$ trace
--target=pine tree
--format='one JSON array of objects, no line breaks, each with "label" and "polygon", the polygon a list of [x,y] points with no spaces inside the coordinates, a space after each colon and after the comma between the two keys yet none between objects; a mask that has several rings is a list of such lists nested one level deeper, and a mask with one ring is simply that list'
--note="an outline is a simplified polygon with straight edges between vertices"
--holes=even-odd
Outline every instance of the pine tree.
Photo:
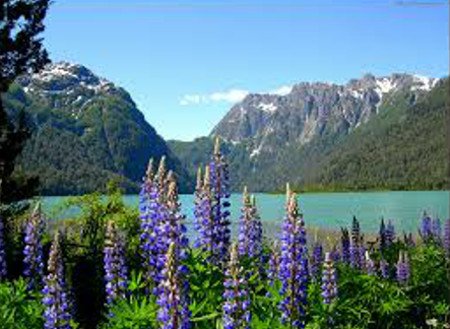
[{"label": "pine tree", "polygon": [[29,131],[26,127],[24,114],[19,114],[15,124],[9,119],[3,104],[2,94],[6,93],[13,82],[19,75],[36,72],[48,62],[48,56],[42,44],[43,39],[39,36],[44,30],[44,21],[50,1],[46,0],[1,0],[0,5],[0,201],[7,203],[26,198],[33,192],[36,185],[36,180],[13,176],[15,160],[22,150],[25,142],[30,135]]}]

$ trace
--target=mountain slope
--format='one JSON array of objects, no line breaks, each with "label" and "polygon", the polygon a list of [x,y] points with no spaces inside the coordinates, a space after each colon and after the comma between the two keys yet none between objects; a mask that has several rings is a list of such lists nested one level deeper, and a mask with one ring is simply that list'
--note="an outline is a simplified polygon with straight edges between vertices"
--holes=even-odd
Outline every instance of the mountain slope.
[{"label": "mountain slope", "polygon": [[[445,158],[445,149],[440,138],[445,131],[437,118],[441,119],[446,99],[442,95],[445,85],[437,79],[431,79],[405,74],[394,74],[389,77],[378,78],[368,75],[359,80],[353,80],[343,86],[320,83],[295,85],[290,94],[283,96],[253,94],[234,106],[210,134],[222,136],[227,142],[232,173],[232,189],[239,190],[244,184],[256,191],[273,191],[282,188],[287,180],[301,188],[313,189],[422,188],[441,188],[446,181],[442,162]],[[191,146],[171,141],[170,145],[183,163],[188,164],[191,150],[207,144],[204,140],[199,144],[197,139]],[[433,160],[425,166],[418,152],[427,151],[428,157]],[[428,144],[423,144],[423,136],[418,131],[419,127],[430,133]],[[400,158],[404,162],[403,169],[407,166],[409,170],[402,170],[397,166]],[[416,145],[429,145],[427,150]],[[416,115],[416,111],[426,113],[421,116]],[[428,179],[422,179],[426,171]],[[432,147],[433,142],[441,148]]]},{"label": "mountain slope", "polygon": [[33,131],[32,137],[27,143],[19,164],[25,172],[39,176],[44,194],[71,194],[103,189],[110,178],[121,178],[127,190],[135,192],[145,170],[146,164],[150,156],[158,159],[165,154],[168,166],[179,174],[182,190],[189,188],[189,179],[187,173],[159,135],[145,120],[143,114],[139,111],[128,93],[107,80],[99,78],[83,66],[67,63],[51,64],[37,74],[21,77],[6,96],[7,107],[13,113],[22,108],[26,111]]}]

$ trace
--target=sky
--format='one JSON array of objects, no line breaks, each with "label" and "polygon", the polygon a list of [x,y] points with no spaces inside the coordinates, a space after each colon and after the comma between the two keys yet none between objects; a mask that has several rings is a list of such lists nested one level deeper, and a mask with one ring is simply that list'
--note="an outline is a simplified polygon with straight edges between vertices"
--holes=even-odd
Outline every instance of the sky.
[{"label": "sky", "polygon": [[68,61],[84,65],[95,73],[126,89],[151,125],[166,139],[190,140],[207,135],[233,105],[250,92],[285,94],[294,83],[319,81],[343,83],[368,73],[376,75],[389,75],[395,72],[404,72],[433,77],[447,76],[449,69],[449,13],[448,2],[443,0],[367,1],[274,0],[270,1],[210,1],[66,0],[55,0],[49,11],[43,36],[45,45],[53,61]]}]

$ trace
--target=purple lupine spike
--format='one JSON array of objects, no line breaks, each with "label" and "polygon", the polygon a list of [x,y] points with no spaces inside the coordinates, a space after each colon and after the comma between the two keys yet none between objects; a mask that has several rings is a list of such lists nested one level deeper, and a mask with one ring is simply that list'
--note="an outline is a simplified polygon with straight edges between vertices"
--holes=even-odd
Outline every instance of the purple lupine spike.
[{"label": "purple lupine spike", "polygon": [[379,263],[380,271],[380,273],[382,278],[387,279],[389,278],[389,265],[387,261],[383,258],[382,257]]},{"label": "purple lupine spike", "polygon": [[6,279],[7,275],[6,250],[5,252],[5,241],[4,226],[3,221],[1,215],[0,216],[0,281]]},{"label": "purple lupine spike", "polygon": [[278,277],[279,276],[280,256],[280,252],[278,243],[275,241],[273,244],[272,251],[270,254],[269,262],[268,263],[267,276],[269,283],[270,286],[274,286],[275,281]]},{"label": "purple lupine spike", "polygon": [[211,186],[212,196],[212,211],[214,222],[213,237],[212,241],[214,246],[213,262],[217,264],[221,264],[223,265],[228,256],[228,253],[231,240],[230,222],[229,217],[231,212],[227,209],[231,206],[229,200],[230,195],[229,188],[229,176],[228,165],[220,149],[220,140],[217,136],[215,143],[213,159],[210,163]]},{"label": "purple lupine spike", "polygon": [[[201,184],[201,188],[199,188],[196,197],[196,214],[195,212],[196,220],[195,227],[198,233],[197,239],[194,246],[198,247],[207,252],[209,257],[213,258],[214,248],[213,238],[215,238],[214,229],[214,219],[212,211],[212,196],[210,176],[210,167],[206,165],[203,181]],[[198,182],[199,186],[200,182]]]},{"label": "purple lupine spike", "polygon": [[423,218],[422,216],[421,224],[420,228],[419,233],[424,242],[428,242],[431,239],[433,235],[432,226],[432,222],[431,217],[429,217],[425,212]]},{"label": "purple lupine spike", "polygon": [[350,240],[349,233],[347,228],[341,228],[341,236],[342,256],[342,260],[344,263],[349,264],[351,259],[350,246],[351,245]]},{"label": "purple lupine spike", "polygon": [[252,213],[252,223],[250,231],[250,235],[252,242],[250,245],[249,254],[250,257],[261,257],[263,248],[263,227],[261,219],[259,215],[256,203],[256,198],[253,194],[251,197]]},{"label": "purple lupine spike", "polygon": [[44,280],[45,284],[44,288],[42,292],[44,296],[42,301],[45,306],[44,317],[44,329],[71,329],[72,327],[70,323],[71,317],[69,310],[69,306],[65,289],[64,273],[64,269],[61,254],[58,231],[55,235],[50,251],[48,263],[48,273]]},{"label": "purple lupine spike", "polygon": [[307,265],[306,232],[303,217],[299,212],[296,195],[292,193],[289,198],[289,202],[286,211],[287,213],[282,226],[281,251],[279,277],[282,285],[280,293],[283,298],[279,306],[282,314],[281,319],[282,322],[289,325],[293,328],[304,328],[305,307],[306,303],[308,274]]},{"label": "purple lupine spike", "polygon": [[108,221],[106,231],[104,253],[105,287],[107,304],[110,305],[118,299],[125,298],[126,296],[127,282],[127,268],[125,264],[124,245],[116,226],[113,221]]},{"label": "purple lupine spike", "polygon": [[339,250],[336,245],[333,245],[333,247],[331,251],[330,252],[330,256],[333,262],[335,263],[340,261],[341,260],[341,256]]},{"label": "purple lupine spike", "polygon": [[384,250],[387,244],[386,241],[387,240],[386,233],[386,227],[384,221],[384,219],[382,218],[380,223],[379,234],[379,240],[380,250]]},{"label": "purple lupine spike", "polygon": [[376,269],[375,264],[371,257],[370,256],[369,251],[366,251],[365,254],[365,265],[366,271],[368,275],[376,275]]},{"label": "purple lupine spike", "polygon": [[148,169],[141,193],[142,194],[140,207],[141,211],[141,248],[144,259],[144,267],[146,272],[147,288],[155,288],[159,285],[160,273],[164,265],[163,255],[167,251],[167,247],[162,249],[160,229],[161,224],[166,220],[167,215],[166,198],[168,181],[170,178],[171,174],[168,174],[165,165],[165,157],[163,156],[160,161],[157,173],[152,177],[152,170]]},{"label": "purple lupine spike", "polygon": [[410,269],[408,256],[406,252],[402,251],[400,251],[398,261],[396,265],[396,274],[397,280],[400,284],[405,285],[408,283],[410,275]]},{"label": "purple lupine spike", "polygon": [[42,237],[44,229],[44,223],[39,202],[34,209],[30,217],[25,226],[25,235],[24,239],[25,245],[23,253],[24,255],[24,270],[23,275],[28,279],[28,288],[31,289],[40,288],[43,280],[44,265],[43,260]]},{"label": "purple lupine spike", "polygon": [[[186,250],[189,244],[184,223],[185,216],[181,214],[181,206],[178,195],[177,184],[174,178],[168,183],[168,187],[166,199],[166,205],[167,215],[164,221],[162,221],[159,230],[159,241],[161,253],[163,257],[163,259],[167,254],[168,249],[171,243],[175,243],[177,246],[178,257],[183,261],[186,257]],[[164,264],[166,263],[166,260],[164,259]]]},{"label": "purple lupine spike", "polygon": [[313,247],[310,264],[310,275],[312,279],[316,279],[320,276],[322,264],[323,260],[324,260],[323,249],[322,245],[318,242],[316,242]]},{"label": "purple lupine spike", "polygon": [[359,250],[359,268],[362,269],[366,269],[366,252],[367,250],[364,244],[364,237],[362,236],[360,237]]},{"label": "purple lupine spike", "polygon": [[444,248],[448,257],[450,257],[450,219],[448,219],[445,221],[444,234]]},{"label": "purple lupine spike", "polygon": [[355,243],[352,239],[350,242],[350,265],[354,268],[358,269],[361,268],[361,258],[360,256],[361,248],[360,248],[358,243]]},{"label": "purple lupine spike", "polygon": [[162,278],[160,282],[158,290],[157,303],[159,307],[158,311],[157,318],[160,323],[160,328],[165,329],[188,329],[191,327],[190,322],[190,313],[188,307],[188,289],[186,277],[186,268],[180,263],[180,250],[176,243],[171,242],[165,257],[165,266],[162,272]]},{"label": "purple lupine spike", "polygon": [[238,248],[236,244],[232,244],[231,249],[230,256],[227,268],[225,272],[224,290],[223,297],[224,301],[223,306],[223,325],[224,329],[246,329],[250,328],[251,315],[250,310],[250,300],[244,271],[242,267],[239,263],[238,254]]},{"label": "purple lupine spike", "polygon": [[259,257],[262,251],[262,224],[257,211],[255,197],[249,195],[246,186],[243,193],[243,206],[241,211],[242,213],[240,217],[239,225],[238,248],[239,254],[240,256]]},{"label": "purple lupine spike", "polygon": [[336,299],[338,294],[337,291],[336,273],[333,261],[329,252],[325,253],[325,259],[323,264],[322,279],[322,286],[321,284],[323,303],[329,305]]},{"label": "purple lupine spike", "polygon": [[432,220],[432,234],[435,240],[435,241],[440,242],[442,238],[441,222],[439,218],[437,217]]},{"label": "purple lupine spike", "polygon": [[386,229],[386,246],[391,246],[394,242],[396,237],[395,228],[394,224],[393,224],[392,220],[389,220]]}]

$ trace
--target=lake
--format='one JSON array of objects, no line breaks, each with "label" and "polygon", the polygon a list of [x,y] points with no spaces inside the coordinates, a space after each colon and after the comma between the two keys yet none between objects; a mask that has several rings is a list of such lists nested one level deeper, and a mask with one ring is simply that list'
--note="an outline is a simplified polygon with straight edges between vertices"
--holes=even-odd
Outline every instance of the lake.
[{"label": "lake", "polygon": [[[437,216],[442,219],[447,219],[449,215],[449,207],[450,191],[389,191],[387,192],[360,192],[338,193],[307,193],[299,195],[299,203],[305,219],[306,225],[329,229],[338,229],[342,226],[349,226],[354,215],[359,219],[363,231],[375,233],[378,229],[381,217],[392,219],[399,233],[403,231],[416,232],[419,221],[425,211],[433,217]],[[270,230],[277,229],[282,220],[284,213],[285,195],[256,194],[257,203],[262,220]],[[193,195],[181,195],[182,209],[190,223],[193,217]],[[51,214],[55,207],[63,201],[66,197],[43,197],[43,208],[46,213]],[[241,194],[232,194],[231,199],[231,213],[232,221],[236,222],[239,216],[241,204]],[[127,205],[138,207],[138,195],[127,195],[123,197]],[[64,214],[68,216],[73,215],[77,210],[73,209]]]}]

